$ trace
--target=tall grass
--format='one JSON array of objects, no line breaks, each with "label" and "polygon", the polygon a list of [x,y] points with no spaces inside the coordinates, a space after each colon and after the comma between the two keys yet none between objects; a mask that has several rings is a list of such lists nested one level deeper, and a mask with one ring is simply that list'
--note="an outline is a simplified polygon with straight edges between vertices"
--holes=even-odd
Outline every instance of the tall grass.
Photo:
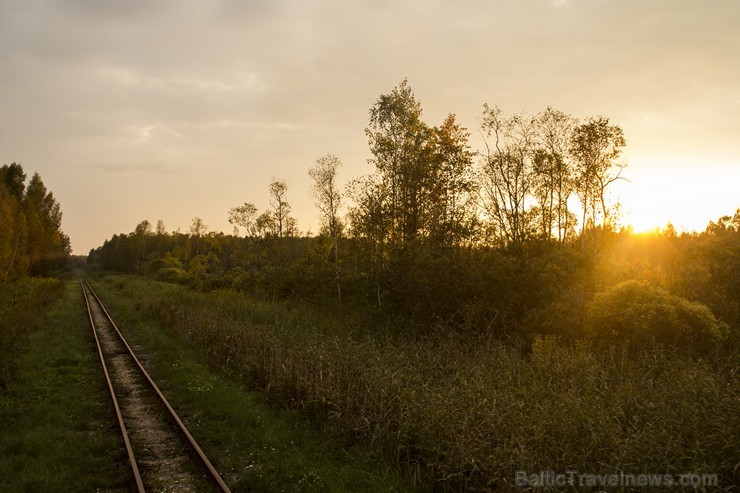
[{"label": "tall grass", "polygon": [[657,348],[640,352],[596,349],[584,343],[568,347],[551,338],[538,338],[531,348],[521,348],[489,338],[467,339],[439,330],[422,339],[407,337],[382,337],[342,330],[339,321],[296,307],[258,303],[230,292],[196,293],[180,287],[131,278],[117,286],[177,334],[204,348],[214,364],[267,390],[277,400],[300,409],[350,442],[362,441],[397,461],[418,481],[433,484],[436,490],[469,491],[513,488],[516,471],[578,471],[588,473],[718,473],[725,486],[738,482],[737,465],[740,459],[737,370],[737,359],[720,365]]},{"label": "tall grass", "polygon": [[46,278],[27,278],[6,284],[0,285],[0,388],[6,386],[17,355],[26,335],[33,326],[38,324],[46,307],[61,296],[64,286],[62,282],[56,279]]}]

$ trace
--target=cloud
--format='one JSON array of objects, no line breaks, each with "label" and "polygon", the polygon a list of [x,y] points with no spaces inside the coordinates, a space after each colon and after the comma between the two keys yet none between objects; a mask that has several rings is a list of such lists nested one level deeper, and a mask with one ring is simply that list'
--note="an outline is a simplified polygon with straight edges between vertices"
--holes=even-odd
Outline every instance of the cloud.
[{"label": "cloud", "polygon": [[256,92],[265,90],[265,84],[255,72],[234,67],[228,68],[215,73],[194,69],[190,71],[179,70],[161,75],[150,73],[144,73],[134,67],[120,65],[100,63],[95,63],[88,71],[91,77],[100,78],[100,83],[134,89],[154,90],[164,92],[189,93],[197,93],[242,92]]},{"label": "cloud", "polygon": [[98,162],[85,165],[86,169],[103,171],[107,173],[122,174],[129,174],[140,175],[143,173],[160,173],[174,170],[170,163],[154,161],[132,162]]},{"label": "cloud", "polygon": [[[438,124],[448,112],[456,112],[460,123],[474,129],[483,101],[498,105],[506,112],[537,112],[549,104],[580,117],[601,113],[624,127],[630,152],[642,155],[656,149],[667,155],[710,155],[718,159],[738,155],[740,67],[735,60],[740,49],[740,3],[687,0],[532,0],[516,2],[480,0],[439,1],[217,0],[104,1],[86,0],[5,0],[0,3],[0,148],[3,161],[19,160],[46,175],[72,177],[96,172],[123,177],[176,174],[178,184],[159,189],[163,206],[181,200],[179,194],[212,186],[220,202],[233,196],[235,204],[260,196],[273,173],[293,180],[290,193],[301,222],[309,223],[314,217],[304,171],[316,157],[332,151],[343,159],[346,178],[368,172],[365,128],[369,107],[407,76],[431,124]],[[81,217],[70,236],[85,236],[83,209],[65,211],[65,218]],[[223,217],[203,194],[201,216]],[[125,230],[142,218],[136,217],[115,229]]]}]

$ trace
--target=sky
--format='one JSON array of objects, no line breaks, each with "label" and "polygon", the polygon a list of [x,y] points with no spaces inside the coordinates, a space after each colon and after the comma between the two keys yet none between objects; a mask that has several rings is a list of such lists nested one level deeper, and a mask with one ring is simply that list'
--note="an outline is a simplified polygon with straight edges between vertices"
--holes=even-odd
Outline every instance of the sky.
[{"label": "sky", "polygon": [[29,175],[37,171],[60,203],[64,215],[62,229],[70,236],[74,253],[83,255],[115,234],[131,232],[141,220],[163,221],[168,231],[187,231],[194,217],[201,217],[211,231],[233,232],[226,215],[231,207],[252,201],[261,211],[268,207],[268,183],[283,179],[300,230],[316,233],[318,220],[306,170],[328,152],[341,158],[340,183],[373,172],[365,130],[371,106],[406,78],[422,105],[424,121],[438,126],[449,112],[471,131],[472,150],[484,149],[478,128],[483,103],[499,106],[505,114],[539,112],[549,105],[581,119],[601,114],[622,128],[626,139],[624,180],[613,193],[623,204],[624,221],[643,231],[671,222],[679,229],[699,229],[740,206],[740,2],[733,0],[211,0],[0,0],[0,164],[21,163]]}]

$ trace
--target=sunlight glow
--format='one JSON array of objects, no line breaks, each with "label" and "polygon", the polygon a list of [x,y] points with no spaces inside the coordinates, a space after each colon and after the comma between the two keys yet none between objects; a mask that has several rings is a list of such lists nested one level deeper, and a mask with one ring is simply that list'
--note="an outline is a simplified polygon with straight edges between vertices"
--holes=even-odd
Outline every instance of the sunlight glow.
[{"label": "sunlight glow", "polygon": [[715,175],[708,176],[700,167],[694,166],[654,167],[631,165],[625,175],[631,180],[621,182],[615,186],[614,192],[622,204],[622,215],[621,224],[625,226],[631,225],[635,232],[649,232],[664,228],[670,222],[679,232],[704,231],[709,221],[716,221],[719,217],[732,214],[740,205],[740,196],[737,192],[737,185],[740,181],[740,166],[728,166],[725,176],[719,181]]}]

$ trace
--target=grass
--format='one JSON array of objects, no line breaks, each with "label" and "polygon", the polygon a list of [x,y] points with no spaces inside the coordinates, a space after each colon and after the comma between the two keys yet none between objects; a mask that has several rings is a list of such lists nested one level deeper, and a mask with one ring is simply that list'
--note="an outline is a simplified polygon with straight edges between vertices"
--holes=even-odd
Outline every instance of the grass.
[{"label": "grass", "polygon": [[[737,382],[737,359],[709,361],[658,348],[642,351],[602,350],[583,343],[568,347],[551,338],[539,338],[532,348],[518,348],[489,339],[469,340],[439,330],[422,339],[378,337],[355,330],[340,331],[338,320],[319,321],[313,313],[295,305],[259,303],[230,292],[196,293],[181,287],[137,278],[114,276],[105,279],[110,291],[127,297],[142,311],[153,315],[169,328],[169,334],[190,342],[213,367],[249,385],[262,388],[268,398],[311,418],[317,427],[342,438],[344,444],[360,444],[402,468],[415,483],[449,491],[513,490],[516,471],[530,472],[575,470],[586,473],[718,473],[723,489],[738,483],[740,421],[736,411],[740,397]],[[209,386],[207,381],[191,381],[194,391]]]},{"label": "grass", "polygon": [[45,278],[28,278],[6,284],[0,285],[0,390],[4,387],[11,376],[17,356],[28,334],[32,328],[40,323],[40,317],[52,302],[58,299],[63,289],[63,283],[57,279]]},{"label": "grass", "polygon": [[[361,446],[344,448],[295,411],[279,410],[265,401],[265,394],[248,390],[243,381],[226,375],[207,364],[208,354],[176,333],[165,330],[152,316],[141,312],[141,305],[122,295],[124,286],[137,291],[141,286],[114,277],[90,282],[129,341],[146,349],[142,358],[151,373],[227,483],[235,491],[291,492],[296,491],[336,492],[357,491],[413,491],[418,489],[400,475],[395,465],[383,465],[382,458]],[[167,288],[166,283],[156,287]]]},{"label": "grass", "polygon": [[71,492],[105,490],[109,492],[128,491],[129,471],[112,416],[112,407],[108,400],[91,337],[89,326],[84,314],[80,290],[76,280],[63,283],[63,295],[44,315],[35,312],[33,325],[25,325],[26,333],[24,344],[19,345],[14,367],[6,388],[0,395],[0,491],[42,491]]}]

